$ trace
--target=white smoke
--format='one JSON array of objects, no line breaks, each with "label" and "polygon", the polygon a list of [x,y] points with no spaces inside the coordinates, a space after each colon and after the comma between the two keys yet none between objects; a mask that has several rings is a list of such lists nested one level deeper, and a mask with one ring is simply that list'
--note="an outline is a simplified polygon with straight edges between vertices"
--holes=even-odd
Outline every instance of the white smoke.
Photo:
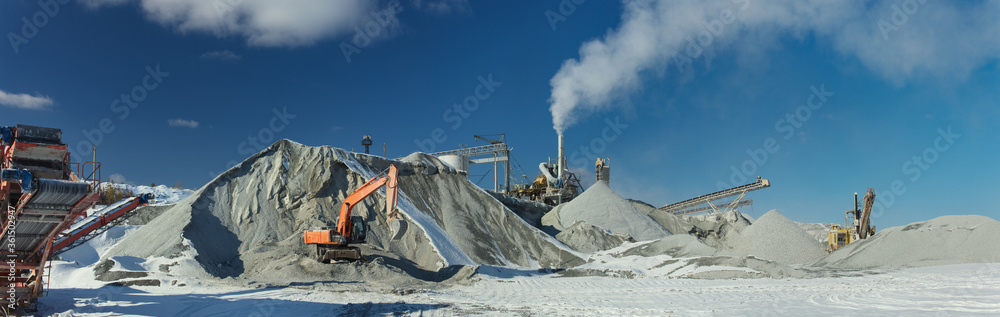
[{"label": "white smoke", "polygon": [[740,0],[625,0],[621,25],[601,38],[584,43],[579,50],[580,58],[566,60],[550,82],[552,89],[550,104],[554,127],[559,133],[591,113],[611,107],[615,100],[641,87],[643,71],[654,70],[661,73],[697,59],[709,48],[717,53],[731,52],[736,55],[760,52],[765,49],[758,41],[745,39],[763,39],[771,43],[780,38],[802,39],[809,36],[814,37],[818,47],[830,46],[846,57],[855,59],[874,73],[896,85],[902,85],[917,78],[928,76],[948,80],[962,80],[978,68],[995,61],[1000,55],[1000,1],[964,3],[948,1],[907,0],[872,2],[824,0],[782,0],[762,1]]}]

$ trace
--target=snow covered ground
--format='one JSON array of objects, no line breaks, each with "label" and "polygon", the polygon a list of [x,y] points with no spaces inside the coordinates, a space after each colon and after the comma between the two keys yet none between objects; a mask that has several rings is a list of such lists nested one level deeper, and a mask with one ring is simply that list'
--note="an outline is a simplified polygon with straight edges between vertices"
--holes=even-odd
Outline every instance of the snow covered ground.
[{"label": "snow covered ground", "polygon": [[440,290],[413,290],[348,292],[326,284],[250,289],[208,284],[183,286],[143,287],[106,286],[92,280],[91,268],[76,268],[72,263],[61,263],[55,267],[51,292],[42,299],[41,312],[46,315],[82,316],[132,315],[183,316],[304,316],[336,314],[346,316],[387,314],[432,316],[441,315],[517,315],[526,314],[547,316],[576,315],[742,315],[765,316],[811,315],[917,316],[1000,315],[1000,264],[968,264],[932,267],[814,279],[758,279],[704,280],[661,278],[562,277],[558,274],[541,274],[536,271],[518,271],[505,268],[481,267],[479,280],[467,285]]},{"label": "snow covered ground", "polygon": [[[825,227],[797,224],[773,210],[753,224],[737,212],[684,218],[642,210],[607,189],[603,199],[617,199],[625,213],[614,210],[598,213],[567,211],[566,216],[585,215],[585,223],[599,223],[606,214],[635,218],[649,217],[672,233],[648,242],[622,238],[602,251],[573,252],[534,226],[432,157],[417,153],[404,159],[409,181],[400,183],[402,213],[412,224],[409,238],[394,243],[376,238],[389,236],[376,215],[368,237],[373,261],[344,264],[321,264],[300,241],[303,228],[334,218],[339,200],[390,162],[331,148],[310,148],[282,141],[243,162],[245,169],[232,168],[189,198],[173,206],[149,207],[146,219],[114,228],[63,255],[53,264],[50,292],[40,300],[40,315],[84,316],[131,315],[173,316],[448,315],[606,315],[757,316],[836,315],[907,316],[1000,315],[1000,251],[995,243],[1000,234],[1000,222],[980,215],[947,216],[883,230],[877,235],[826,255],[820,242]],[[181,201],[192,192],[137,186],[136,193],[155,192],[161,204]],[[585,241],[599,233],[609,236],[604,228],[593,226],[571,241]],[[484,265],[455,268],[431,272],[445,262]],[[557,272],[539,267],[573,267]],[[302,202],[290,208],[286,201]]]},{"label": "snow covered ground", "polygon": [[101,185],[113,186],[124,189],[129,189],[137,195],[151,193],[156,197],[151,204],[158,205],[174,204],[186,198],[195,192],[194,190],[188,189],[177,189],[168,187],[164,185],[160,185],[153,187],[141,185],[117,184],[105,183]]},{"label": "snow covered ground", "polygon": [[[896,315],[915,316],[1000,315],[1000,263],[954,265],[894,270],[843,271],[824,278],[784,279],[723,279],[713,280],[674,278],[682,275],[662,273],[664,268],[641,269],[669,259],[660,256],[651,258],[598,256],[599,267],[593,263],[583,266],[596,271],[603,267],[636,274],[618,274],[625,277],[593,276],[567,277],[571,271],[555,273],[482,266],[471,283],[440,289],[380,289],[326,282],[294,284],[284,288],[253,288],[235,287],[223,280],[202,280],[192,277],[176,277],[180,283],[156,287],[138,286],[112,286],[95,279],[94,266],[98,258],[136,228],[127,226],[114,229],[63,255],[66,261],[56,261],[53,268],[50,293],[41,299],[39,314],[65,316],[248,316],[379,315],[383,314],[425,316],[478,315],[525,315],[558,316],[592,315],[773,316],[802,315]],[[131,271],[130,267],[149,264],[119,260],[115,270]]]}]

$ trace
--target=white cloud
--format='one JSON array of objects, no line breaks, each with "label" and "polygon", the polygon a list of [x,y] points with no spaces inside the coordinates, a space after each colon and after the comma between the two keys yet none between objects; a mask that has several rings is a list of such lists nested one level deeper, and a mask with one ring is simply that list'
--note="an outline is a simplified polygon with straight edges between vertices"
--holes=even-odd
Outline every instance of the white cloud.
[{"label": "white cloud", "polygon": [[[567,60],[550,82],[552,86],[550,105],[555,130],[561,131],[586,115],[609,108],[615,100],[642,87],[642,73],[672,74],[666,70],[678,69],[674,57],[688,56],[687,51],[695,52],[693,59],[698,60],[706,49],[718,54],[731,53],[738,61],[766,59],[766,52],[786,39],[801,40],[811,37],[818,43],[817,47],[831,47],[844,56],[855,59],[875,74],[898,86],[926,77],[963,81],[974,70],[997,60],[1000,55],[1000,1],[965,3],[945,1],[900,1],[869,3],[854,1],[802,0],[748,1],[625,0],[621,25],[601,38],[584,43],[579,50],[580,58]],[[709,23],[718,20],[726,9],[735,16],[735,22],[713,29]],[[700,45],[692,43],[703,37],[707,48],[699,51]]]},{"label": "white cloud", "polygon": [[[384,11],[385,7],[377,7],[379,1],[359,0],[285,0],[281,1],[265,0],[132,0],[137,2],[148,19],[183,33],[192,32],[211,34],[218,37],[243,37],[250,46],[279,47],[293,47],[310,45],[322,40],[354,32],[353,28],[357,25],[368,22]],[[91,7],[96,7],[126,4],[130,0],[84,0]],[[397,23],[397,19],[393,18],[388,22]]]},{"label": "white cloud", "polygon": [[187,120],[178,118],[174,119],[171,119],[167,120],[169,126],[174,127],[178,127],[197,128],[200,124],[199,122],[191,120]]},{"label": "white cloud", "polygon": [[413,5],[421,10],[422,10],[437,14],[464,13],[471,12],[471,8],[467,0],[412,0]]},{"label": "white cloud", "polygon": [[16,108],[35,110],[48,110],[55,102],[47,96],[22,94],[13,94],[0,90],[0,105]]},{"label": "white cloud", "polygon": [[223,50],[221,51],[212,51],[204,53],[200,57],[203,59],[214,59],[224,61],[237,61],[242,60],[242,56],[236,54],[231,51],[227,50]]},{"label": "white cloud", "polygon": [[123,174],[121,174],[116,173],[109,176],[108,179],[110,181],[117,184],[133,184],[126,179]]}]

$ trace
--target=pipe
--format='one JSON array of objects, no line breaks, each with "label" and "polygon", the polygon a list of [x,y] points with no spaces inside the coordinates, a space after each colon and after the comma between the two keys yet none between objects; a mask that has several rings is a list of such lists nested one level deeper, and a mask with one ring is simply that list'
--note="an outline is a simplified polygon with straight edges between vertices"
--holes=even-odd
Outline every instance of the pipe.
[{"label": "pipe", "polygon": [[860,232],[860,224],[859,215],[860,217],[858,206],[858,194],[856,191],[854,194],[854,216],[855,222],[854,220],[854,225],[858,231],[855,232]]},{"label": "pipe", "polygon": [[557,176],[559,180],[565,182],[564,177],[564,168],[565,170],[564,164],[565,160],[564,155],[564,139],[563,134],[560,133],[558,136],[558,171]]}]

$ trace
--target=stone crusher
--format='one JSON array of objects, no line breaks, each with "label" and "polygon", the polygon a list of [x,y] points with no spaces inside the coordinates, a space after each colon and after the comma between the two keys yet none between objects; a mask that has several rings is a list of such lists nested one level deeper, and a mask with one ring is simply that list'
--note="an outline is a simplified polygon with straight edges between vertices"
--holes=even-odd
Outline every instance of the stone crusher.
[{"label": "stone crusher", "polygon": [[38,299],[47,289],[47,270],[50,266],[54,240],[79,217],[86,215],[86,210],[99,201],[100,164],[96,162],[72,163],[67,147],[61,140],[62,130],[24,125],[14,127],[0,127],[0,208],[2,212],[2,258],[6,264],[2,274],[4,288],[1,311],[8,315],[16,315],[35,310]]}]

